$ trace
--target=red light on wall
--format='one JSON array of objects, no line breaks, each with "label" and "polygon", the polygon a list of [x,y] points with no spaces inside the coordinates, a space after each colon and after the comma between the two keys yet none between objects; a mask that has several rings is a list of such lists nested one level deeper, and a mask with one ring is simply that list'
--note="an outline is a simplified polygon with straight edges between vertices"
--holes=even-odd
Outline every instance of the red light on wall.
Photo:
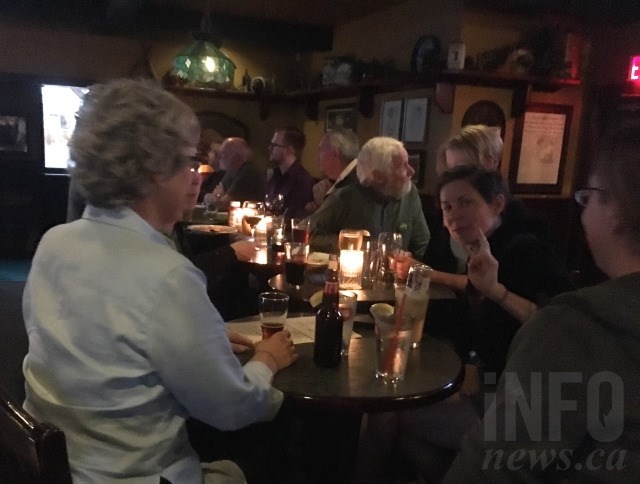
[{"label": "red light on wall", "polygon": [[640,56],[633,56],[631,59],[628,78],[629,81],[640,82]]}]

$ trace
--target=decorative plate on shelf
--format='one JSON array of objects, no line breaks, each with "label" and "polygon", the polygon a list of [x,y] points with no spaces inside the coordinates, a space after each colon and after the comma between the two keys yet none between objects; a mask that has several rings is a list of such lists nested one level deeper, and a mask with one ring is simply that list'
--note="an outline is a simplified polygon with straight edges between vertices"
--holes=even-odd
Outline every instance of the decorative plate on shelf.
[{"label": "decorative plate on shelf", "polygon": [[411,60],[411,70],[413,74],[419,75],[427,72],[431,68],[435,67],[438,63],[438,59],[441,49],[441,45],[439,39],[433,35],[426,35],[418,39],[414,48]]}]

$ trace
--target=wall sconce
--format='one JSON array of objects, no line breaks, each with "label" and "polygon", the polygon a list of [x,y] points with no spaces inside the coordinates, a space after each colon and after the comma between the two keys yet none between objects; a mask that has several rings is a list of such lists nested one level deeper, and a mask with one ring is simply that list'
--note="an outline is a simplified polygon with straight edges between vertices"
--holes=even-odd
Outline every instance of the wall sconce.
[{"label": "wall sconce", "polygon": [[363,250],[341,250],[340,253],[339,285],[340,289],[361,289],[361,282],[363,263]]},{"label": "wall sconce", "polygon": [[194,42],[177,55],[173,61],[173,70],[175,75],[189,84],[200,87],[219,88],[226,88],[232,86],[236,67],[233,61],[221,52],[214,44],[210,14],[211,1],[207,0],[204,9],[200,32],[194,33]]}]

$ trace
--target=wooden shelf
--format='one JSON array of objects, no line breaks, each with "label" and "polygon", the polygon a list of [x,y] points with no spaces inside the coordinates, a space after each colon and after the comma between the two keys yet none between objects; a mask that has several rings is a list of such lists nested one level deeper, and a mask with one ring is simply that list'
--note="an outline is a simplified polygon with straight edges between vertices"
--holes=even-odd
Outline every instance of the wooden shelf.
[{"label": "wooden shelf", "polygon": [[268,119],[270,107],[273,103],[299,103],[302,101],[287,94],[257,93],[233,90],[220,90],[208,88],[202,88],[187,86],[165,86],[165,89],[177,95],[223,99],[228,99],[246,102],[255,102],[259,103],[260,120]]},{"label": "wooden shelf", "polygon": [[306,104],[306,114],[311,119],[318,119],[318,104],[321,100],[351,97],[358,97],[358,107],[361,114],[366,117],[371,117],[374,112],[374,96],[381,93],[398,92],[429,88],[435,88],[435,102],[443,112],[448,113],[452,112],[456,85],[463,85],[482,86],[507,89],[512,89],[514,93],[511,114],[516,118],[524,112],[530,90],[554,92],[562,88],[579,86],[581,81],[572,79],[553,79],[524,76],[513,76],[475,71],[461,71],[445,70],[425,74],[419,77],[408,76],[376,81],[364,81],[358,84],[346,86],[331,86],[312,90],[289,93],[289,96],[303,99]]},{"label": "wooden shelf", "polygon": [[260,103],[260,117],[264,120],[269,116],[269,108],[272,103],[304,103],[307,117],[313,120],[318,119],[319,103],[323,100],[356,97],[359,111],[364,117],[372,117],[374,113],[374,98],[376,94],[431,88],[435,88],[435,102],[444,114],[452,112],[456,85],[481,86],[514,90],[511,113],[512,117],[517,117],[524,113],[530,90],[553,92],[566,87],[578,87],[581,81],[574,79],[559,79],[522,76],[509,76],[501,74],[472,71],[443,70],[427,73],[419,77],[411,76],[397,77],[389,79],[366,81],[346,86],[328,86],[316,89],[296,91],[282,94],[263,93],[259,94],[241,91],[176,86],[166,87],[170,91],[180,95],[209,97],[256,102]]}]

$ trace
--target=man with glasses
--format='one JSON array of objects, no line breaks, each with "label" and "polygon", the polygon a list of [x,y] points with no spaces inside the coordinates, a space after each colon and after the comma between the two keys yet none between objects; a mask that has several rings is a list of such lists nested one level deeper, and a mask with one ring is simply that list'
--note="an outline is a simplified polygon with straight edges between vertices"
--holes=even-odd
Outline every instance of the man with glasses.
[{"label": "man with glasses", "polygon": [[273,173],[267,183],[266,194],[271,197],[281,193],[283,197],[283,204],[287,218],[305,216],[305,205],[313,200],[313,187],[315,180],[300,163],[300,157],[305,144],[305,135],[296,127],[287,127],[276,130],[268,147],[270,161],[273,166]]}]

